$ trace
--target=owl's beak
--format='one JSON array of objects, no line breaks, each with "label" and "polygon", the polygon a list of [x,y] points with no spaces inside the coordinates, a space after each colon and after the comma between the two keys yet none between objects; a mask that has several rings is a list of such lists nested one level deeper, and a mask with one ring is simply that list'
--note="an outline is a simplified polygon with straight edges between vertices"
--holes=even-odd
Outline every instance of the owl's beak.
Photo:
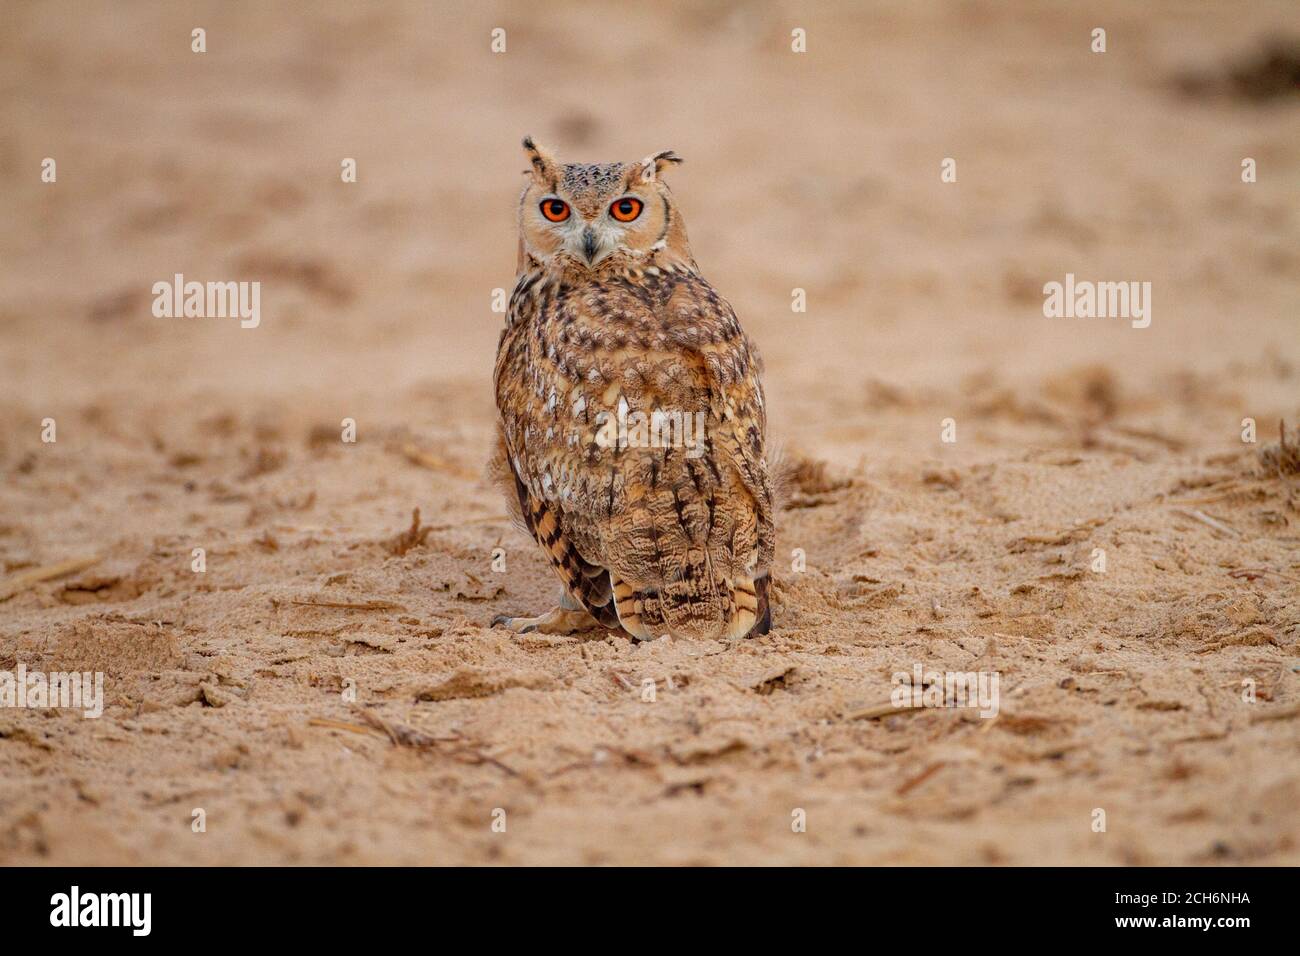
[{"label": "owl's beak", "polygon": [[583,253],[589,264],[594,264],[595,258],[599,247],[597,237],[595,231],[589,226],[583,230],[582,239],[582,247]]}]

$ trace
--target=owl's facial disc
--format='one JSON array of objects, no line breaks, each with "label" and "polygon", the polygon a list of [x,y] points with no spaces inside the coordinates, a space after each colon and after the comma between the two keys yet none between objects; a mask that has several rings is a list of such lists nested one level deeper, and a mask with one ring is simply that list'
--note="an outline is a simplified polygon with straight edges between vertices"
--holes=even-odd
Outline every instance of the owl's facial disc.
[{"label": "owl's facial disc", "polygon": [[666,250],[678,259],[691,260],[681,218],[675,213],[667,186],[660,180],[665,169],[681,161],[671,150],[659,152],[633,163],[560,163],[528,137],[522,143],[530,164],[529,180],[521,197],[519,212],[521,253],[545,263],[559,258],[591,270],[615,255],[640,261]]},{"label": "owl's facial disc", "polygon": [[536,207],[543,225],[556,242],[556,250],[591,268],[621,249],[626,250],[626,229],[640,214],[642,202],[634,197],[622,197],[593,210],[588,209],[586,216],[577,202],[571,202],[554,194],[547,194],[541,198]]}]

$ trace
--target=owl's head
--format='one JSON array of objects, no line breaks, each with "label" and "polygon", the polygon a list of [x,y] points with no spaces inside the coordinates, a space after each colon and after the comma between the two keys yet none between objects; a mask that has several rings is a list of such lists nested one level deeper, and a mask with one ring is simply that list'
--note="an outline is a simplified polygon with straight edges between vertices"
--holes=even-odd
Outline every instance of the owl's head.
[{"label": "owl's head", "polygon": [[682,162],[670,149],[631,163],[585,164],[562,164],[527,136],[522,143],[530,163],[529,178],[519,203],[520,265],[522,269],[525,254],[543,263],[563,258],[589,269],[618,254],[633,258],[645,258],[658,254],[690,263],[691,257],[684,224],[661,174],[668,166]]}]

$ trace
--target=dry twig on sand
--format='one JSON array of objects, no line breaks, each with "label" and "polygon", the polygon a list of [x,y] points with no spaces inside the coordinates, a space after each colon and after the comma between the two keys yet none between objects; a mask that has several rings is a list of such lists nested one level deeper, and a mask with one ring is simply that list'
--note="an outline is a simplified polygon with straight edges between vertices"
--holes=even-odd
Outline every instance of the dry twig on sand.
[{"label": "dry twig on sand", "polygon": [[356,724],[328,718],[310,718],[307,726],[320,727],[367,735],[373,733],[377,728],[361,724]]},{"label": "dry twig on sand", "polygon": [[[332,608],[351,610],[376,611],[390,610],[403,611],[407,610],[404,606],[391,601],[377,600],[362,602],[353,602],[291,599],[285,603],[297,606]],[[277,606],[280,602],[276,599],[272,599]]]},{"label": "dry twig on sand", "polygon": [[412,523],[409,529],[384,542],[384,547],[395,555],[402,555],[412,548],[424,545],[427,536],[431,533],[456,529],[467,526],[480,524],[501,523],[508,520],[505,515],[482,516],[449,523],[434,525],[420,525],[419,508],[414,509]]},{"label": "dry twig on sand", "polygon": [[634,685],[622,674],[612,668],[607,671],[608,675],[618,683],[626,690],[631,691],[635,690]]},{"label": "dry twig on sand", "polygon": [[1182,516],[1199,522],[1222,534],[1235,538],[1240,538],[1240,532],[1221,521],[1197,509],[1175,508],[1175,512]]},{"label": "dry twig on sand", "polygon": [[844,720],[877,719],[895,714],[900,714],[912,712],[921,708],[921,703],[908,703],[901,707],[894,704],[891,699],[884,702],[854,709],[844,713]]},{"label": "dry twig on sand", "polygon": [[460,464],[419,448],[416,444],[407,442],[400,447],[400,454],[412,463],[431,470],[450,474],[463,478],[472,480],[478,476],[476,472]]},{"label": "dry twig on sand", "polygon": [[1243,481],[1236,479],[1231,479],[1225,482],[1215,482],[1213,487],[1217,487],[1214,493],[1193,498],[1181,498],[1168,500],[1167,504],[1183,506],[1211,504],[1234,498],[1243,498],[1260,493],[1262,489],[1266,487],[1267,482],[1260,480]]},{"label": "dry twig on sand", "polygon": [[434,736],[405,725],[383,719],[369,710],[358,708],[354,711],[364,722],[359,724],[327,718],[311,718],[307,725],[361,734],[378,733],[386,737],[392,745],[422,750],[434,749],[463,763],[474,765],[485,764],[493,766],[510,776],[519,776],[518,772],[501,761],[464,743],[458,734],[450,736]]},{"label": "dry twig on sand", "polygon": [[1289,719],[1300,714],[1300,703],[1296,703],[1285,707],[1268,709],[1262,710],[1253,716],[1252,722],[1257,723],[1269,721]]},{"label": "dry twig on sand", "polygon": [[420,522],[420,511],[418,507],[413,509],[410,527],[384,543],[385,549],[395,556],[402,556],[412,549],[423,546],[426,539],[433,529],[427,526],[422,528]]},{"label": "dry twig on sand", "polygon": [[7,600],[22,591],[39,583],[87,569],[102,560],[98,555],[79,558],[69,559],[61,562],[32,569],[17,574],[0,584],[0,602]]},{"label": "dry twig on sand", "polygon": [[941,760],[932,764],[905,782],[895,790],[896,796],[903,796],[923,783],[944,767],[948,761]]},{"label": "dry twig on sand", "polygon": [[386,721],[371,711],[362,709],[356,712],[369,726],[382,732],[396,745],[417,748],[433,747],[442,742],[455,742],[459,740],[459,736],[436,737],[402,724]]},{"label": "dry twig on sand", "polygon": [[1300,578],[1266,567],[1258,567],[1256,568],[1244,568],[1236,569],[1228,573],[1229,577],[1236,579],[1254,580],[1269,575],[1275,576],[1284,580],[1300,584]]}]

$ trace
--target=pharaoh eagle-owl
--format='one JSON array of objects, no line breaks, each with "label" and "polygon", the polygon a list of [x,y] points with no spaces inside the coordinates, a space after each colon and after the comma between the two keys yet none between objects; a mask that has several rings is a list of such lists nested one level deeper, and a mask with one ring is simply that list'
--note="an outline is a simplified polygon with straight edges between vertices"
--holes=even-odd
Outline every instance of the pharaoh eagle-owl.
[{"label": "pharaoh eagle-owl", "polygon": [[747,339],[731,307],[703,278],[692,256],[681,214],[661,174],[679,158],[669,150],[632,163],[561,164],[527,137],[523,143],[532,167],[518,206],[518,274],[495,363],[495,389],[501,424],[497,469],[507,488],[507,499],[557,572],[563,587],[559,606],[537,617],[499,617],[495,622],[518,632],[568,633],[592,627],[620,628],[635,637],[736,638],[769,630],[768,583],[774,548],[773,495],[765,454],[766,420],[758,354]]}]

